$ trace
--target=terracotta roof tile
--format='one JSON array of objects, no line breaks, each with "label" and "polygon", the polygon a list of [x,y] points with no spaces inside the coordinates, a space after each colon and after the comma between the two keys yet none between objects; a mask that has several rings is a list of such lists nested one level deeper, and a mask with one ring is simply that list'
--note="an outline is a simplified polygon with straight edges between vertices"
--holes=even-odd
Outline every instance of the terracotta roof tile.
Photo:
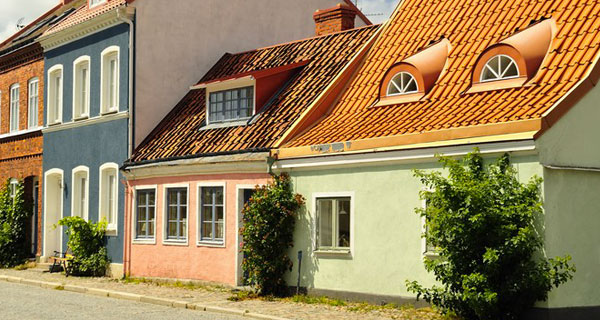
[{"label": "terracotta roof tile", "polygon": [[[477,125],[533,119],[538,119],[577,84],[589,71],[600,51],[600,1],[596,0],[511,0],[493,1],[471,0],[404,0],[394,13],[357,72],[328,114],[306,131],[288,143],[285,147],[303,146],[362,139]],[[534,20],[550,17],[554,19],[558,28],[556,36],[532,86],[476,93],[463,94],[471,85],[472,72],[479,55],[487,48],[513,34],[518,27],[521,31]],[[429,94],[426,101],[371,108],[376,101],[380,84],[386,71],[393,65],[414,53],[442,35],[450,41],[453,47],[449,54],[447,68]]]},{"label": "terracotta roof tile", "polygon": [[250,125],[206,130],[200,130],[205,121],[205,89],[191,90],[140,145],[133,154],[130,163],[191,156],[198,156],[209,154],[268,149],[274,144],[309,105],[327,86],[375,32],[379,26],[369,26],[353,30],[279,45],[236,54],[227,54],[199,81],[202,83],[246,73],[284,66],[303,61],[309,61],[263,109],[256,121],[252,121]]}]

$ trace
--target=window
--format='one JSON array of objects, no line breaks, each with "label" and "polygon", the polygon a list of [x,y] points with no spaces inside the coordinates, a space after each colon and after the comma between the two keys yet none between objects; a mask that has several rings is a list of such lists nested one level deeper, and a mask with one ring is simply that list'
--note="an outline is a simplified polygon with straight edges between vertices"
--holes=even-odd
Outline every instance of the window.
[{"label": "window", "polygon": [[51,68],[48,72],[48,113],[47,111],[48,120],[47,121],[49,125],[60,123],[62,119],[62,107],[63,101],[62,97],[63,87],[63,70],[61,65],[58,65]]},{"label": "window", "polygon": [[[428,241],[426,237],[422,237],[422,251],[424,255],[429,256],[433,256],[437,255],[438,249]],[[427,222],[428,222],[426,217],[422,217],[422,231],[423,235],[425,235],[429,233],[429,228]],[[429,204],[428,200],[423,199],[425,200],[422,200],[422,206],[423,210],[426,210]],[[433,190],[425,189],[425,191],[429,192],[433,192]]]},{"label": "window", "polygon": [[89,0],[89,7],[91,8],[97,6],[106,2],[106,0]]},{"label": "window", "polygon": [[209,114],[208,113],[210,123],[246,119],[253,115],[254,103],[254,87],[250,86],[250,87],[239,88],[221,91],[212,92],[210,93]]},{"label": "window", "polygon": [[34,128],[38,127],[39,98],[39,82],[38,78],[34,78],[28,81],[28,128]]},{"label": "window", "polygon": [[187,188],[167,188],[167,200],[166,235],[166,240],[181,241],[187,241]]},{"label": "window", "polygon": [[351,245],[351,197],[334,197],[330,198],[316,198],[317,225],[317,250],[323,250],[350,249]]},{"label": "window", "polygon": [[82,218],[86,220],[88,219],[88,200],[89,196],[88,189],[89,182],[88,178],[89,176],[89,172],[88,168],[84,166],[81,166],[73,169],[72,184],[72,216],[77,216]]},{"label": "window", "polygon": [[200,190],[201,197],[200,218],[200,241],[223,243],[224,239],[224,216],[225,212],[224,201],[224,187],[221,186],[217,187],[201,187]]},{"label": "window", "polygon": [[100,192],[99,199],[99,208],[100,218],[106,220],[107,224],[107,230],[112,231],[117,231],[118,192],[118,165],[115,163],[108,163],[100,166],[100,183],[99,188]]},{"label": "window", "polygon": [[11,178],[9,187],[10,189],[10,197],[11,199],[15,199],[17,191],[18,185],[18,180],[16,179],[12,179]]},{"label": "window", "polygon": [[19,84],[13,84],[10,89],[10,132],[14,132],[19,130],[19,91],[20,87]]},{"label": "window", "polygon": [[90,94],[90,56],[83,56],[74,61],[73,76],[74,80],[73,85],[73,119],[81,119],[89,116]]},{"label": "window", "polygon": [[406,72],[400,72],[392,78],[388,86],[387,95],[389,96],[406,94],[418,92],[418,86],[416,81],[414,77],[410,73]]},{"label": "window", "polygon": [[506,55],[496,55],[487,61],[481,73],[481,82],[501,80],[515,78],[519,77],[519,71],[516,62],[510,57]]},{"label": "window", "polygon": [[154,239],[155,235],[155,189],[147,189],[145,190],[136,190],[136,222],[135,226],[136,234],[136,239],[140,239],[145,240]]},{"label": "window", "polygon": [[113,46],[106,49],[102,52],[101,81],[101,99],[102,113],[117,112],[119,108],[119,47]]}]

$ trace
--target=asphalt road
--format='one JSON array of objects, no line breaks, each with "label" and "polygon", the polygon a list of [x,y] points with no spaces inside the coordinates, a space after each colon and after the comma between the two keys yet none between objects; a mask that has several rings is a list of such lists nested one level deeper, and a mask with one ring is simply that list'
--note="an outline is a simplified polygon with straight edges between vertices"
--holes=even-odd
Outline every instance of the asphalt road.
[{"label": "asphalt road", "polygon": [[107,298],[65,291],[47,289],[14,283],[0,282],[0,319],[4,320],[55,319],[105,319],[109,320],[120,319],[162,319],[169,319],[184,320],[188,319],[203,320],[240,320],[245,318],[206,312],[166,307],[143,303]]}]

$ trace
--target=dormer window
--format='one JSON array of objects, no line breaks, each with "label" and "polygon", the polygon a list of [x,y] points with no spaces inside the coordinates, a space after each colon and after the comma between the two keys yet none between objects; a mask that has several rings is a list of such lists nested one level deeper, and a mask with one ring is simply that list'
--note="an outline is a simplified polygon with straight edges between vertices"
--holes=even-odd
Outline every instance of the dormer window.
[{"label": "dormer window", "polygon": [[254,86],[247,86],[249,87],[238,88],[212,92],[210,92],[210,99],[208,117],[210,123],[232,121],[247,119],[253,115],[254,105]]},{"label": "dormer window", "polygon": [[106,0],[89,0],[89,7],[92,8],[105,3],[108,1]]},{"label": "dormer window", "polygon": [[487,61],[481,74],[480,82],[503,80],[515,78],[519,77],[519,71],[518,67],[516,63],[510,56],[506,55],[496,55]]},{"label": "dormer window", "polygon": [[418,85],[416,80],[414,76],[408,72],[400,72],[393,77],[390,81],[387,92],[387,96],[392,96],[405,94],[416,93],[418,92]]}]

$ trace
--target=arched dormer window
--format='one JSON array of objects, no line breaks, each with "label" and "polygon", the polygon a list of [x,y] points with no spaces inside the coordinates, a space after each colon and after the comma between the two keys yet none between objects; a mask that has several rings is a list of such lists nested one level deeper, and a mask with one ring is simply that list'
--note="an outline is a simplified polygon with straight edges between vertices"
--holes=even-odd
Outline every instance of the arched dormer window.
[{"label": "arched dormer window", "polygon": [[507,55],[500,54],[492,57],[485,64],[481,73],[480,80],[481,82],[503,80],[519,77],[519,70],[517,64],[514,59]]},{"label": "arched dormer window", "polygon": [[442,39],[434,44],[410,56],[389,68],[384,77],[380,87],[379,96],[379,100],[373,107],[385,106],[418,101],[429,94],[445,68],[449,52],[451,48],[450,42],[446,39]]},{"label": "arched dormer window", "polygon": [[550,49],[556,30],[554,19],[547,19],[536,23],[487,48],[480,56],[475,64],[473,72],[472,85],[467,93],[522,87],[535,82],[539,71]]},{"label": "arched dormer window", "polygon": [[415,78],[411,73],[407,72],[399,72],[390,80],[387,91],[387,96],[392,96],[405,94],[416,93],[418,92],[418,86],[417,82]]}]

